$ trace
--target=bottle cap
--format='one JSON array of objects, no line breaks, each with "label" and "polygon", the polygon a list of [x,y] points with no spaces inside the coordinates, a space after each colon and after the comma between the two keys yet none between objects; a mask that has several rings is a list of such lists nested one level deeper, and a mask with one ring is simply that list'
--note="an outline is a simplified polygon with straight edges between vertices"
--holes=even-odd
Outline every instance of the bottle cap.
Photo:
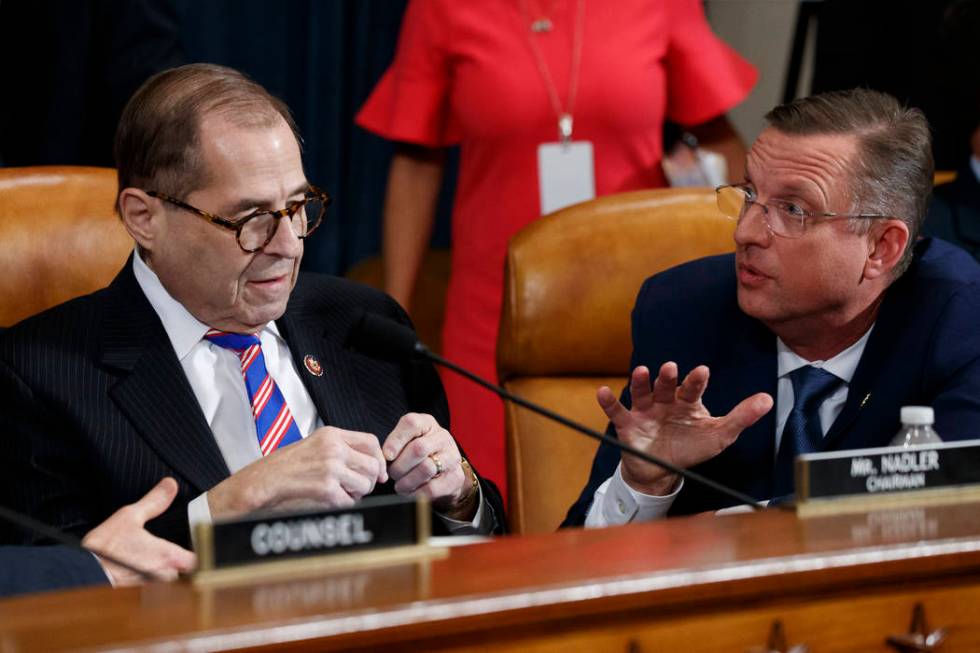
[{"label": "bottle cap", "polygon": [[908,425],[932,425],[934,422],[934,411],[932,407],[924,406],[903,406],[900,411],[900,418],[902,423]]}]

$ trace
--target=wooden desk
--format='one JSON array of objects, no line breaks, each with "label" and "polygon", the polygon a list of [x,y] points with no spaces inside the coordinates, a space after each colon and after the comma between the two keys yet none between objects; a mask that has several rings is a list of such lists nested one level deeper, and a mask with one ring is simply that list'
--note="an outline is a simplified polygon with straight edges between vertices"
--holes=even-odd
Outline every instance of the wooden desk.
[{"label": "wooden desk", "polygon": [[184,583],[120,590],[100,588],[0,601],[0,651],[85,649],[230,650],[270,647],[292,650],[537,651],[744,651],[765,644],[774,618],[783,621],[789,645],[806,643],[812,651],[893,651],[884,643],[885,635],[907,631],[914,603],[923,602],[930,625],[949,628],[949,638],[940,651],[980,651],[980,505],[904,509],[801,521],[787,512],[697,517],[594,531],[574,530],[456,548],[427,568],[412,565],[205,591]]}]

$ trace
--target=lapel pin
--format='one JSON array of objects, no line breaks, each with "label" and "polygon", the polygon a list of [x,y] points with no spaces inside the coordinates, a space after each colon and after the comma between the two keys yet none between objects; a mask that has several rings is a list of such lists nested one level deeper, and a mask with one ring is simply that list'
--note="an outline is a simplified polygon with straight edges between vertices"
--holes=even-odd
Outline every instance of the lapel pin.
[{"label": "lapel pin", "polygon": [[859,407],[862,408],[866,405],[870,398],[872,393],[868,393],[863,399],[861,402]]},{"label": "lapel pin", "polygon": [[304,358],[304,364],[308,372],[314,376],[319,377],[323,375],[323,369],[318,359],[311,355],[306,355]]}]

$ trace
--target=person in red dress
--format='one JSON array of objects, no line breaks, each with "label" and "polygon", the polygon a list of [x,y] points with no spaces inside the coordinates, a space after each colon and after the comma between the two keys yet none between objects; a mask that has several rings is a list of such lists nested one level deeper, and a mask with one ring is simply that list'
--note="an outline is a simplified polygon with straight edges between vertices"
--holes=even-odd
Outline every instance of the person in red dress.
[{"label": "person in red dress", "polygon": [[[443,355],[487,378],[496,379],[495,351],[502,298],[503,269],[508,239],[541,215],[538,147],[560,139],[559,117],[570,141],[591,143],[595,194],[600,195],[667,185],[661,165],[663,124],[666,118],[688,128],[704,145],[727,156],[731,176],[741,178],[744,148],[724,116],[726,111],[743,100],[756,81],[756,70],[710,31],[699,0],[482,0],[412,0],[407,8],[394,61],[359,112],[356,124],[399,144],[389,172],[383,231],[383,249],[386,290],[406,308],[430,237],[446,147],[460,144],[460,167],[451,228],[451,269],[443,334]],[[492,394],[453,373],[442,375],[452,414],[452,431],[480,470],[505,489],[506,480],[502,402]]]}]

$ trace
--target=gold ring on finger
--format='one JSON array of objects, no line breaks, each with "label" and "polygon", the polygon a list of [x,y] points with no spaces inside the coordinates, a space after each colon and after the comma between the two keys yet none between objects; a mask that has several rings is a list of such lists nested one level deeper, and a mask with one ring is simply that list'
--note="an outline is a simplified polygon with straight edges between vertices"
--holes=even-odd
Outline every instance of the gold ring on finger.
[{"label": "gold ring on finger", "polygon": [[442,461],[438,457],[435,453],[429,455],[429,456],[435,465],[436,469],[435,477],[441,474],[445,471],[445,467]]}]

